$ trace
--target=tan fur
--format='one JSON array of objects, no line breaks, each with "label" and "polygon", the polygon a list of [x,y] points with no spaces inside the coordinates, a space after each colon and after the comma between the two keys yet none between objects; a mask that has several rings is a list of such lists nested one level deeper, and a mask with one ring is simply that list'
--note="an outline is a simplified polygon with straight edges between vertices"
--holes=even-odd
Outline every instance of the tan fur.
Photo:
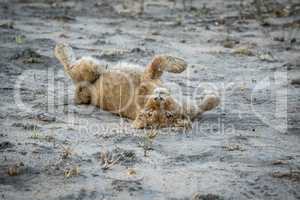
[{"label": "tan fur", "polygon": [[107,69],[96,60],[90,57],[86,57],[76,60],[71,47],[65,44],[58,44],[55,49],[55,55],[63,65],[67,74],[69,75],[76,85],[75,98],[75,102],[79,104],[92,104],[108,111],[133,120],[133,126],[137,128],[174,126],[189,127],[192,125],[190,120],[208,110],[211,110],[219,104],[219,98],[215,95],[206,96],[203,101],[196,105],[188,103],[178,103],[163,85],[160,78],[164,71],[179,73],[185,70],[187,66],[186,62],[179,58],[164,55],[156,56],[146,68],[145,70],[141,70],[141,68],[122,66]]}]

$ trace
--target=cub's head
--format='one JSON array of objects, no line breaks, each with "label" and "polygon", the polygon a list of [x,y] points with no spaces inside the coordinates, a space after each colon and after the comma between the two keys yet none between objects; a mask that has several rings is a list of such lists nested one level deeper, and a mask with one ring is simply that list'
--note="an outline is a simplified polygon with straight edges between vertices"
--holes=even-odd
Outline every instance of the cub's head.
[{"label": "cub's head", "polygon": [[148,97],[145,104],[144,108],[140,110],[133,124],[134,128],[161,127],[176,126],[180,126],[181,123],[184,117],[180,113],[180,106],[176,102],[171,96],[169,91],[165,88],[159,87],[153,90],[153,94]]}]

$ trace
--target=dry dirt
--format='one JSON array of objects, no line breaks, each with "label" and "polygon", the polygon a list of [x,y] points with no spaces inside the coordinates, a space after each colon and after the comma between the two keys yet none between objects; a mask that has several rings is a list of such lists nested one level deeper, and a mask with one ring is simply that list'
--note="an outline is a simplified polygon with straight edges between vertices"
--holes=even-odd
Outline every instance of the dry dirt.
[{"label": "dry dirt", "polygon": [[[300,75],[299,70],[300,30],[300,4],[295,1],[258,1],[231,1],[213,0],[193,1],[192,7],[187,0],[185,10],[180,0],[175,3],[166,0],[146,1],[145,12],[139,16],[136,9],[127,3],[128,11],[117,1],[89,0],[85,1],[39,0],[0,0],[0,178],[0,200],[31,199],[178,199],[300,199],[300,114]],[[109,65],[125,61],[145,66],[155,54],[164,53],[180,56],[189,62],[189,69],[181,74],[165,74],[164,79],[176,92],[185,96],[195,96],[206,88],[215,89],[222,95],[222,104],[216,109],[205,114],[194,122],[192,130],[170,129],[159,130],[157,135],[149,130],[143,131],[131,129],[129,121],[91,106],[76,106],[72,100],[74,87],[53,54],[55,43],[61,41],[70,43],[78,55],[92,55]]]}]

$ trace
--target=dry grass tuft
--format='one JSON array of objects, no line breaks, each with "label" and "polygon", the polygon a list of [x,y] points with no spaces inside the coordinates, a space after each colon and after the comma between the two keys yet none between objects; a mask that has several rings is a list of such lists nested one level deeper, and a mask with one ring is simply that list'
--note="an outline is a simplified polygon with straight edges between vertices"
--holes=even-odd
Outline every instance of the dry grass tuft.
[{"label": "dry grass tuft", "polygon": [[143,148],[144,152],[144,157],[147,157],[147,153],[148,151],[153,149],[152,147],[154,139],[155,139],[158,134],[158,133],[157,129],[152,128],[148,133],[147,131],[147,133],[143,139],[143,142],[139,143],[139,146]]},{"label": "dry grass tuft", "polygon": [[63,150],[61,156],[62,159],[66,159],[71,157],[72,153],[72,149],[69,147],[62,146],[63,148]]}]

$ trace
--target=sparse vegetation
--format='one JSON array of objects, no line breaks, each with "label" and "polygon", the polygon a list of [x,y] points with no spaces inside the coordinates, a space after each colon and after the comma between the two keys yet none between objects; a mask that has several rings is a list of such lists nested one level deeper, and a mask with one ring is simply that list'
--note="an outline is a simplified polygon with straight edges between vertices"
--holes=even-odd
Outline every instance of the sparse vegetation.
[{"label": "sparse vegetation", "polygon": [[25,41],[26,37],[23,35],[19,35],[15,37],[15,40],[17,44],[23,44]]},{"label": "sparse vegetation", "polygon": [[41,135],[39,131],[35,126],[34,129],[32,131],[32,136],[31,134],[30,138],[36,140],[41,139]]},{"label": "sparse vegetation", "polygon": [[153,149],[152,146],[154,140],[158,134],[158,130],[153,128],[148,132],[147,132],[143,139],[143,142],[142,142],[138,145],[143,148],[144,152],[144,157],[147,157],[148,154],[147,153],[148,151]]}]

